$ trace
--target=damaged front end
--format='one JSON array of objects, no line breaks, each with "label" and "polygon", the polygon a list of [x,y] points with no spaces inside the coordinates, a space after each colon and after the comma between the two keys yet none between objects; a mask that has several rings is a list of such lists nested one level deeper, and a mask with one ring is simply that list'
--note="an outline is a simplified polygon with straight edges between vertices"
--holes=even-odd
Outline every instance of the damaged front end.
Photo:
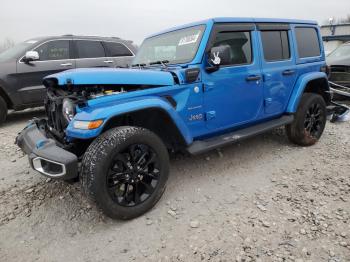
[{"label": "damaged front end", "polygon": [[137,91],[159,87],[172,86],[179,81],[169,72],[138,70],[101,69],[70,70],[59,74],[49,76],[44,79],[44,84],[47,90],[47,95],[45,101],[46,119],[33,119],[19,134],[15,142],[29,157],[29,161],[33,169],[49,177],[68,180],[77,177],[79,173],[79,164],[86,150],[96,136],[101,132],[102,124],[105,118],[97,115],[95,119],[91,112],[105,109],[107,105],[114,105],[125,97],[121,94],[134,92],[137,97]]},{"label": "damaged front end", "polygon": [[45,107],[47,118],[43,119],[32,119],[29,123],[19,134],[16,139],[16,144],[28,155],[30,164],[32,168],[44,175],[54,178],[60,178],[66,180],[75,179],[78,175],[78,169],[79,163],[86,149],[92,141],[89,140],[82,140],[76,139],[73,141],[67,140],[66,131],[69,124],[73,119],[78,109],[88,106],[88,101],[98,97],[122,93],[132,90],[138,89],[143,87],[130,87],[126,88],[121,86],[75,86],[69,85],[61,86],[57,86],[57,82],[52,79],[47,79],[45,83],[47,90],[47,96],[45,100]]},{"label": "damaged front end", "polygon": [[63,143],[65,140],[65,131],[70,122],[72,121],[77,112],[77,108],[83,108],[88,106],[88,101],[96,98],[138,90],[146,87],[140,86],[129,86],[127,87],[119,85],[85,85],[77,86],[70,84],[58,87],[56,79],[46,79],[45,84],[47,88],[47,96],[45,102],[45,107],[47,118],[47,127],[49,132],[59,141]]}]

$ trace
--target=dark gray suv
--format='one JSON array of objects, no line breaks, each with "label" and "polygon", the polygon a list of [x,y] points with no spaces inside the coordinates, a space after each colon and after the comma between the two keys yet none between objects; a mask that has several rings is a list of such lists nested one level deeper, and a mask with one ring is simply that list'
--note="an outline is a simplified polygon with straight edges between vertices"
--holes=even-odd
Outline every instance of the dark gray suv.
[{"label": "dark gray suv", "polygon": [[136,52],[136,48],[131,41],[123,40],[119,38],[109,37],[90,37],[81,36],[66,35],[58,37],[47,37],[37,38],[25,41],[6,51],[0,54],[0,124],[6,120],[8,109],[20,110],[43,105],[46,92],[41,80],[47,75],[70,69],[78,68],[99,67],[127,67],[131,62]]}]

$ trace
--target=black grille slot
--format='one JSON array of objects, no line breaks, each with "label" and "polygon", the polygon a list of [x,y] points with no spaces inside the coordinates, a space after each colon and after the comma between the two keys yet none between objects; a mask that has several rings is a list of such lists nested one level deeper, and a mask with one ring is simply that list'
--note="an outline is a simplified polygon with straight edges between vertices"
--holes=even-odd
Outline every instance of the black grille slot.
[{"label": "black grille slot", "polygon": [[62,103],[63,99],[59,97],[54,97],[52,93],[48,92],[48,95],[45,102],[45,108],[48,119],[48,126],[51,133],[56,137],[60,139],[64,139],[64,130],[66,127],[68,123],[67,122],[64,118],[62,112]]}]

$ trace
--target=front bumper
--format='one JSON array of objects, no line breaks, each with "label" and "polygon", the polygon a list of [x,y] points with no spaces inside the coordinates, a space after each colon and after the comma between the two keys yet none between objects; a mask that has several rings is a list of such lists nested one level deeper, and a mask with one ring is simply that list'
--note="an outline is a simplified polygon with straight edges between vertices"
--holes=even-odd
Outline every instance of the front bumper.
[{"label": "front bumper", "polygon": [[58,146],[54,139],[47,138],[44,134],[44,122],[35,121],[31,121],[19,134],[16,139],[16,143],[28,157],[31,167],[42,174],[52,178],[71,179],[78,176],[78,159],[76,155]]}]

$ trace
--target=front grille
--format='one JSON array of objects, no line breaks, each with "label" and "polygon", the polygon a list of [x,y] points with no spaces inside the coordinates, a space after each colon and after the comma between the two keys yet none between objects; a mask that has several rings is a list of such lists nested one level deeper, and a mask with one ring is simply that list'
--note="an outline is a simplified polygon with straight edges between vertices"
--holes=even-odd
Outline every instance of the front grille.
[{"label": "front grille", "polygon": [[62,111],[62,103],[63,99],[59,97],[54,97],[52,93],[48,92],[48,94],[45,103],[45,108],[48,120],[48,125],[49,131],[55,135],[55,137],[60,139],[60,140],[64,138],[64,131],[67,126],[67,122],[63,116]]}]

